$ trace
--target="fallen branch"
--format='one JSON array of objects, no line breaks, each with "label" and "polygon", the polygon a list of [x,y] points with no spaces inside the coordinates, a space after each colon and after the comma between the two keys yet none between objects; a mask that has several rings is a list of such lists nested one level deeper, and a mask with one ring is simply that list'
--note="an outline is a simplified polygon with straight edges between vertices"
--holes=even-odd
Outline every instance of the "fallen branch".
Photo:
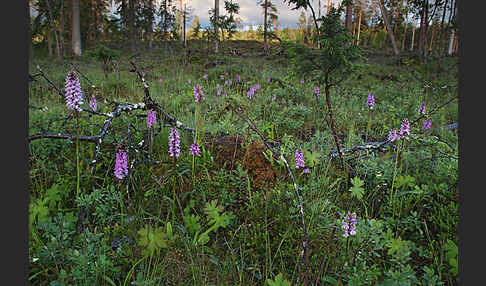
[{"label": "fallen branch", "polygon": [[[340,151],[344,154],[349,153],[353,153],[357,151],[364,150],[375,150],[383,152],[387,151],[385,147],[392,143],[388,140],[385,141],[377,142],[369,142],[365,143],[362,145],[358,145],[353,147],[349,149],[344,149]],[[443,128],[450,130],[454,130],[454,129],[458,128],[458,123],[453,123],[440,127],[434,128],[433,131],[437,131]],[[331,150],[328,157],[333,158],[337,156],[338,156],[338,151],[334,150]]]},{"label": "fallen branch", "polygon": [[99,154],[100,154],[100,147],[103,140],[109,128],[112,124],[113,119],[120,116],[122,112],[129,112],[133,110],[140,109],[144,109],[146,105],[142,102],[143,103],[136,104],[122,105],[118,105],[116,106],[111,114],[108,114],[109,118],[106,119],[100,132],[98,136],[98,140],[95,147],[95,152],[94,157],[90,164],[92,166],[97,163],[97,159]]},{"label": "fallen branch", "polygon": [[149,86],[144,77],[143,73],[139,71],[133,61],[129,61],[133,68],[129,71],[136,73],[142,82],[144,90],[145,96],[143,100],[147,107],[147,109],[155,109],[164,116],[165,120],[172,124],[177,128],[185,130],[193,133],[196,131],[192,128],[188,127],[183,123],[175,118],[165,111],[165,110],[162,106],[158,104],[151,98],[149,90]]},{"label": "fallen branch", "polygon": [[[118,117],[124,112],[128,113],[135,110],[142,110],[153,109],[158,111],[158,113],[163,115],[165,121],[178,128],[191,132],[191,133],[195,131],[194,129],[189,127],[166,112],[164,108],[157,103],[150,97],[149,86],[144,77],[144,73],[138,70],[133,61],[129,61],[133,68],[129,71],[136,73],[142,82],[145,94],[143,102],[132,104],[123,104],[112,102],[115,106],[110,113],[102,113],[83,108],[82,107],[80,112],[84,112],[96,115],[107,117],[104,122],[98,135],[94,136],[77,135],[48,132],[32,135],[28,137],[29,141],[45,138],[56,139],[78,139],[82,141],[96,143],[95,152],[92,160],[90,164],[92,166],[98,162],[98,158],[101,151],[101,145],[108,131],[112,125],[114,119]],[[42,76],[51,87],[55,89],[60,96],[64,99],[64,92],[53,83],[45,74],[41,68],[37,66],[39,73],[34,76]],[[90,83],[92,88],[96,88],[92,81],[78,69],[77,65],[71,64],[76,71],[85,79]],[[31,108],[39,109],[32,106]],[[142,147],[144,146],[142,141]]]},{"label": "fallen branch", "polygon": [[50,133],[45,133],[32,135],[28,136],[28,140],[29,142],[37,139],[47,138],[54,139],[68,139],[73,140],[77,139],[81,141],[84,141],[96,143],[99,138],[99,136],[90,136],[71,134],[66,134],[56,133],[48,132]]}]

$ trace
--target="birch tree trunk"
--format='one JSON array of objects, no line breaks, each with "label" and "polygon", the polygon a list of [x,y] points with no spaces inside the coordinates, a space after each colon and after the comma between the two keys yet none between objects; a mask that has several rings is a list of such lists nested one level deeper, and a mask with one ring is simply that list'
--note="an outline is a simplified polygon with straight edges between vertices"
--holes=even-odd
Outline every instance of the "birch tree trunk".
[{"label": "birch tree trunk", "polygon": [[412,36],[410,48],[410,51],[413,51],[414,42],[415,30],[416,29],[414,24],[412,22]]},{"label": "birch tree trunk", "polygon": [[395,55],[397,56],[399,55],[399,51],[396,44],[395,38],[393,34],[389,20],[388,15],[382,1],[384,0],[378,0],[378,1],[382,15],[383,18],[386,26],[387,33],[392,43],[393,50]]},{"label": "birch tree trunk", "polygon": [[453,29],[451,33],[450,39],[449,42],[448,55],[452,55],[453,51],[454,42],[455,38],[455,30]]},{"label": "birch tree trunk", "polygon": [[[452,29],[450,37],[448,51],[448,55],[452,55],[453,51],[454,41],[456,36],[455,33],[455,29]],[[457,0],[456,0],[454,4],[454,6],[453,13],[450,15],[453,15],[451,19],[450,18],[449,23],[453,17],[454,19],[456,15],[456,12]]]},{"label": "birch tree trunk", "polygon": [[80,23],[80,18],[79,1],[81,0],[72,0],[72,51],[74,56],[81,56],[82,52],[81,48],[81,44]]}]

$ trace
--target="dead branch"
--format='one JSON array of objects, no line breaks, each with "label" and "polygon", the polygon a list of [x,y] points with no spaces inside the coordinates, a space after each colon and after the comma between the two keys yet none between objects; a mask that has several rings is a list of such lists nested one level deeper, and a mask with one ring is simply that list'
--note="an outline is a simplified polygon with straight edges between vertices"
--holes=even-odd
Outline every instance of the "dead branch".
[{"label": "dead branch", "polygon": [[[95,152],[90,165],[93,166],[98,162],[98,158],[101,151],[101,145],[108,131],[112,125],[114,119],[118,117],[123,113],[128,113],[135,110],[142,110],[153,109],[158,111],[158,113],[163,115],[165,121],[176,127],[190,132],[194,132],[194,129],[187,126],[166,112],[164,108],[152,99],[149,92],[149,86],[144,77],[144,73],[138,70],[133,61],[130,61],[132,68],[131,72],[135,72],[142,82],[145,94],[143,101],[135,104],[123,104],[115,102],[111,103],[115,105],[111,113],[102,113],[83,108],[82,107],[80,113],[83,112],[106,117],[98,135],[92,136],[65,134],[50,132],[46,132],[39,134],[35,134],[28,137],[29,142],[35,140],[44,138],[57,139],[78,139],[87,142],[95,143]],[[51,87],[55,89],[60,96],[64,99],[64,94],[62,90],[55,85],[46,75],[38,65],[39,74],[34,75],[43,77]],[[85,79],[90,83],[92,88],[96,88],[92,81],[80,71],[76,65],[71,64],[76,71]],[[139,147],[144,148],[144,141],[141,141],[142,145]],[[139,153],[138,148],[133,147]],[[39,109],[32,106],[31,108]],[[155,162],[147,161],[153,163]]]},{"label": "dead branch", "polygon": [[37,134],[29,136],[28,137],[28,141],[32,141],[38,139],[46,138],[55,139],[68,139],[73,140],[77,139],[80,141],[84,141],[89,142],[96,143],[99,137],[100,136],[90,136],[71,134],[66,134],[47,132],[49,133]]}]

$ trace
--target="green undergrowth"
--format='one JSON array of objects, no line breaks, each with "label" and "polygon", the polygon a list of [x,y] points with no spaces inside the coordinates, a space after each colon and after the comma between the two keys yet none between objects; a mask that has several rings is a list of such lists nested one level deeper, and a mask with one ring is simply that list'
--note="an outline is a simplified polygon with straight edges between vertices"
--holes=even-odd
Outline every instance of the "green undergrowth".
[{"label": "green undergrowth", "polygon": [[[389,60],[386,65],[363,61],[358,72],[331,90],[330,95],[338,137],[346,150],[370,142],[386,141],[390,129],[399,129],[404,117],[413,122],[409,139],[394,142],[380,150],[366,150],[347,153],[344,170],[337,158],[328,156],[336,147],[330,129],[323,85],[316,102],[315,90],[317,84],[301,77],[281,58],[253,56],[246,57],[208,56],[201,52],[186,62],[181,54],[169,55],[161,48],[133,59],[146,78],[151,96],[171,115],[191,128],[199,121],[199,134],[203,134],[201,158],[190,156],[189,147],[195,138],[181,129],[181,154],[175,167],[168,152],[170,126],[158,117],[153,130],[151,158],[161,164],[136,163],[122,181],[114,177],[115,154],[119,144],[147,140],[146,110],[139,110],[116,117],[101,146],[99,161],[93,168],[90,164],[96,144],[80,141],[77,152],[75,140],[41,139],[29,143],[29,226],[29,279],[32,285],[299,285],[305,263],[301,261],[303,233],[296,192],[283,162],[272,157],[261,144],[261,139],[229,106],[240,106],[269,142],[280,148],[290,165],[303,202],[309,249],[309,277],[314,281],[319,272],[322,285],[454,285],[457,279],[458,151],[457,129],[449,130],[443,126],[457,122],[457,58],[445,58],[441,65],[444,71],[437,75],[435,61],[422,65],[411,55]],[[37,74],[37,64],[61,90],[74,62],[96,87],[80,76],[86,104],[88,95],[94,94],[98,101],[98,112],[109,113],[113,106],[109,102],[136,103],[143,101],[143,85],[130,69],[127,55],[120,55],[117,67],[105,77],[102,64],[91,57],[53,61],[34,57],[29,73]],[[29,87],[29,105],[40,108],[29,108],[29,135],[51,132],[71,134],[97,135],[106,118],[82,113],[78,125],[64,104],[64,99],[40,76]],[[356,235],[343,238],[342,216],[349,211],[357,216]],[[196,119],[193,89],[196,83],[201,85],[205,97]],[[295,149],[303,149],[308,175],[295,167]],[[424,103],[433,128],[424,132],[418,109]],[[76,194],[76,152],[79,156],[80,192]],[[374,93],[376,104],[371,111],[366,104],[368,93]],[[257,83],[261,86],[250,100],[246,92]],[[128,159],[142,159],[141,154],[128,149]],[[233,85],[224,84],[230,78]]]}]

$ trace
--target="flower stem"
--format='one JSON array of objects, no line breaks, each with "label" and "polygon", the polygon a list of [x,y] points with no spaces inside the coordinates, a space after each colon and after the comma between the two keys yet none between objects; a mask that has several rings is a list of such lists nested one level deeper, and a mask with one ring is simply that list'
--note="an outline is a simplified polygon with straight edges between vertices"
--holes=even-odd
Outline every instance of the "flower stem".
[{"label": "flower stem", "polygon": [[[76,199],[79,195],[80,185],[80,175],[79,156],[79,139],[80,138],[76,137],[76,178]],[[76,126],[77,132],[79,135],[79,115],[77,111],[76,113]]]}]

